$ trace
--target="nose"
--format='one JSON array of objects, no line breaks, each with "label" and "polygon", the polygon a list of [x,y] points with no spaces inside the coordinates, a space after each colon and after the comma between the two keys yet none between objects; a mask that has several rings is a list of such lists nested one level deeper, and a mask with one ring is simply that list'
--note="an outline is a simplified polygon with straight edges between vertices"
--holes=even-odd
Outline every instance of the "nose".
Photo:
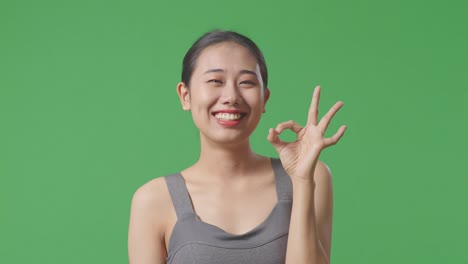
[{"label": "nose", "polygon": [[238,105],[242,103],[243,102],[242,97],[242,96],[237,85],[234,84],[230,82],[226,84],[223,90],[221,99],[223,104],[232,105]]}]

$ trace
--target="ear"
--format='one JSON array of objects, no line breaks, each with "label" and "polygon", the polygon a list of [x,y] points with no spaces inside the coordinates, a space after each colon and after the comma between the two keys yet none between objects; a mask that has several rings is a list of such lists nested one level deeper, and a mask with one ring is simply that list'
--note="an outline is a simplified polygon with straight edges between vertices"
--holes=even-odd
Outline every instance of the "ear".
[{"label": "ear", "polygon": [[190,93],[188,87],[183,82],[179,82],[177,85],[177,92],[182,105],[182,107],[184,111],[188,111],[191,109],[190,102]]},{"label": "ear", "polygon": [[264,98],[263,113],[265,113],[266,112],[265,107],[266,104],[270,96],[270,91],[267,87],[264,91]]}]

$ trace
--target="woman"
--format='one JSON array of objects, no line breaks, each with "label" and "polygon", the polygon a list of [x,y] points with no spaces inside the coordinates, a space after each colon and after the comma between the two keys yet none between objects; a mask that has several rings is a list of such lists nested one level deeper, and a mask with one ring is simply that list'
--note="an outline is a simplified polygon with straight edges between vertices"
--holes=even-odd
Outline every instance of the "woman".
[{"label": "woman", "polygon": [[[313,93],[307,124],[303,127],[293,121],[281,123],[274,129],[268,131],[267,139],[279,153],[279,159],[262,156],[252,151],[249,138],[259,122],[269,97],[267,68],[262,53],[250,39],[238,33],[227,31],[211,31],[199,38],[188,51],[183,62],[182,80],[176,87],[183,109],[191,112],[195,125],[199,128],[201,149],[199,159],[195,164],[181,172],[154,179],[140,187],[135,193],[132,202],[129,229],[128,247],[130,264],[169,263],[329,263],[331,243],[332,217],[332,187],[330,170],[318,158],[323,149],[337,143],[344,133],[346,126],[342,126],[331,138],[324,138],[325,131],[331,119],[344,103],[336,103],[319,122],[317,113],[320,89],[317,85]],[[298,134],[296,142],[283,142],[278,136],[288,128]]]}]

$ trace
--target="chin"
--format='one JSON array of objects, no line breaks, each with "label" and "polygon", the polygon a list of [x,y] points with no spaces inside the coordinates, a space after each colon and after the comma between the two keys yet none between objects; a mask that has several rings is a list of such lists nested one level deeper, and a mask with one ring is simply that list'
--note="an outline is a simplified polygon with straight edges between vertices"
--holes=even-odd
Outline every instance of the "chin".
[{"label": "chin", "polygon": [[246,133],[243,133],[238,131],[233,133],[229,133],[229,131],[225,132],[222,132],[215,135],[204,135],[205,140],[216,143],[216,144],[225,145],[237,145],[245,142],[249,140],[250,135]]}]

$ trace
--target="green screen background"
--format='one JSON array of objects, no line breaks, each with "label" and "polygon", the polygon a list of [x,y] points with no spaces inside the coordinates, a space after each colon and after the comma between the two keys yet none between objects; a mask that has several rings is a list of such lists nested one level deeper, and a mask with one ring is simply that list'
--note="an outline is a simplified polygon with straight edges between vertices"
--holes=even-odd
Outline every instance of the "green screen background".
[{"label": "green screen background", "polygon": [[[131,197],[137,188],[153,178],[179,171],[195,162],[199,152],[198,133],[190,115],[182,110],[175,89],[180,77],[182,58],[194,40],[204,32],[217,28],[236,30],[252,38],[264,52],[269,68],[271,96],[266,112],[251,140],[255,150],[263,155],[277,156],[266,138],[268,128],[291,118],[304,125],[314,85],[322,84],[321,115],[340,99],[345,103],[329,127],[328,137],[344,123],[349,127],[339,144],[324,151],[320,158],[332,169],[334,188],[334,215],[331,263],[468,263],[467,161],[467,69],[468,25],[466,1],[291,1],[281,2],[240,0],[227,2],[215,1],[2,1],[0,5],[0,179],[0,263],[127,263],[127,235]],[[283,139],[294,139],[290,132]]]}]

